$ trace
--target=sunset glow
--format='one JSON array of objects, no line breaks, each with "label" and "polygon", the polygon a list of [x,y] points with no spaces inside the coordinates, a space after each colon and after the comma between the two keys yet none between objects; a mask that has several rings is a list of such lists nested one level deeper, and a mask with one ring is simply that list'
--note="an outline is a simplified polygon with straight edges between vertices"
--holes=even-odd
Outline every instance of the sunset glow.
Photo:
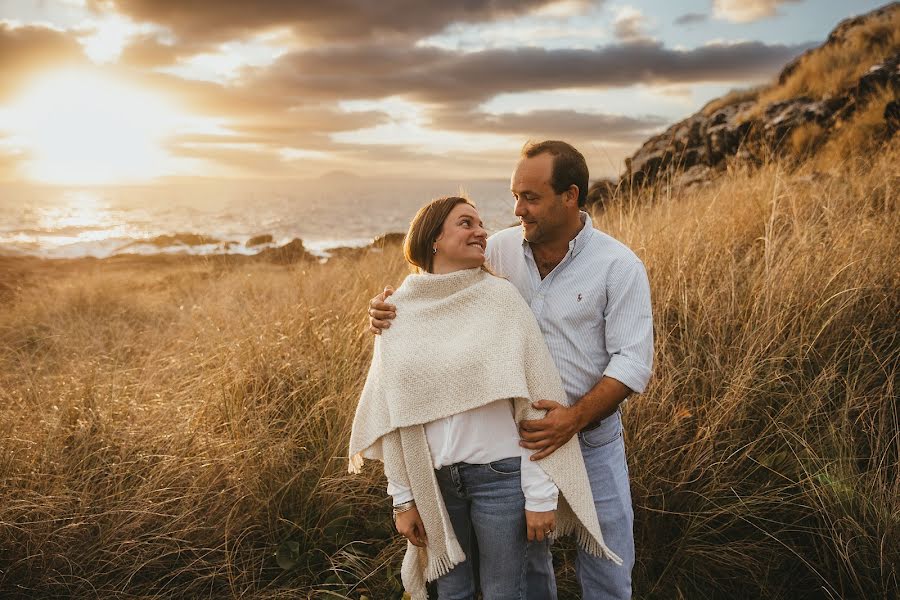
[{"label": "sunset glow", "polygon": [[40,77],[27,87],[8,110],[7,115],[14,136],[20,139],[30,160],[24,167],[27,178],[44,183],[101,184],[144,180],[166,174],[171,167],[171,160],[161,146],[166,137],[176,131],[184,119],[163,97],[88,71],[69,70],[50,73]]},{"label": "sunset glow", "polygon": [[352,12],[335,3],[262,0],[255,2],[154,2],[147,0],[0,0],[0,55],[4,58],[0,94],[0,183],[104,184],[158,181],[162,178],[277,181],[294,178],[315,178],[337,171],[369,176],[504,179],[524,140],[562,138],[583,150],[595,177],[617,177],[641,142],[732,90],[767,84],[791,60],[822,41],[837,21],[878,6],[883,0],[740,0],[690,0],[679,4],[657,0],[531,0],[524,2],[427,3],[398,0],[356,3]]}]

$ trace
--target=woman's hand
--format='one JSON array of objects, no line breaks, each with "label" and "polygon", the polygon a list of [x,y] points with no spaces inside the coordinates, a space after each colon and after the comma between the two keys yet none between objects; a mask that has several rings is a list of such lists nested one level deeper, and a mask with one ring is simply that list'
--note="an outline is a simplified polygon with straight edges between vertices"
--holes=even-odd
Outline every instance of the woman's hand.
[{"label": "woman's hand", "polygon": [[537,512],[525,510],[528,541],[542,541],[547,538],[555,530],[556,524],[556,511]]},{"label": "woman's hand", "polygon": [[386,300],[394,291],[392,287],[386,286],[383,292],[370,300],[368,312],[369,318],[369,332],[376,335],[381,335],[382,330],[390,327],[390,320],[396,317],[396,307],[392,304],[387,303]]},{"label": "woman's hand", "polygon": [[416,507],[410,509],[400,513],[396,516],[395,523],[398,532],[406,537],[414,546],[425,547],[427,540],[425,533],[424,525]]}]

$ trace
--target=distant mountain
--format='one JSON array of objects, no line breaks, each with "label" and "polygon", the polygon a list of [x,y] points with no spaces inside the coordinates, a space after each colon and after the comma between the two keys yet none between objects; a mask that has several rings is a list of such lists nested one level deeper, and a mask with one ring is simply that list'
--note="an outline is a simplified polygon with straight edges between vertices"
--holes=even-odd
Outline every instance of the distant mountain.
[{"label": "distant mountain", "polygon": [[639,186],[665,182],[677,185],[689,185],[709,180],[737,159],[750,164],[760,164],[774,157],[796,160],[818,159],[822,165],[836,164],[849,155],[872,152],[891,139],[900,126],[900,2],[894,2],[869,13],[841,22],[822,45],[808,51],[788,64],[773,84],[753,89],[736,91],[710,102],[698,112],[648,140],[626,163],[626,169],[618,182],[600,181],[592,185],[590,197],[594,201],[602,201],[623,185]]}]

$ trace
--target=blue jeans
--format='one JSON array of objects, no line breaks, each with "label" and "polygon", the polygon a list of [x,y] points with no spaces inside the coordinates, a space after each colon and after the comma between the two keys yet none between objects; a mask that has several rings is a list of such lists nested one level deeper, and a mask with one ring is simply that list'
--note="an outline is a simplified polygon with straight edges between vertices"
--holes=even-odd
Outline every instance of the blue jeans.
[{"label": "blue jeans", "polygon": [[[604,540],[609,548],[623,559],[623,565],[619,566],[606,559],[589,555],[579,548],[575,568],[584,600],[622,600],[632,598],[631,575],[635,560],[633,529],[633,511],[620,413],[616,412],[595,429],[577,434],[580,444]],[[556,599],[556,587],[550,550],[542,553],[536,552],[529,553],[528,580],[528,600]]]},{"label": "blue jeans", "polygon": [[520,457],[513,457],[486,464],[459,463],[436,470],[437,479],[456,536],[468,559],[436,580],[438,600],[474,600],[476,591],[473,558],[477,547],[478,567],[484,600],[517,600],[524,597],[525,575],[527,560],[527,534],[525,518],[525,500],[521,487]]}]

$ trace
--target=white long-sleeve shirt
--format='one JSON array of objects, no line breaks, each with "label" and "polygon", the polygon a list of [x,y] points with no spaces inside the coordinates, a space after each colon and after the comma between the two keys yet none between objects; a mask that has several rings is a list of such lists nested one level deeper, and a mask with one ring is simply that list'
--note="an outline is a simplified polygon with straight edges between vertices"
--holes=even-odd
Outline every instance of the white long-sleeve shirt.
[{"label": "white long-sleeve shirt", "polygon": [[[650,288],[644,265],[628,247],[594,227],[588,213],[581,212],[583,228],[569,244],[569,250],[562,262],[542,280],[530,246],[523,237],[520,227],[513,227],[496,232],[487,241],[487,260],[492,269],[512,282],[531,307],[561,378],[570,405],[576,404],[604,375],[618,380],[636,393],[643,392],[651,375],[653,360],[653,333]],[[611,424],[618,419],[603,419]]]},{"label": "white long-sleeve shirt", "polygon": [[[527,510],[538,512],[556,510],[559,490],[537,463],[529,460],[533,451],[522,448],[519,444],[520,439],[514,416],[512,400],[504,399],[461,413],[427,423],[425,430],[435,469],[461,462],[472,464],[485,464],[510,457],[521,456],[521,483],[526,502],[525,506]],[[389,480],[387,489],[395,505],[414,499],[410,488]]]}]

